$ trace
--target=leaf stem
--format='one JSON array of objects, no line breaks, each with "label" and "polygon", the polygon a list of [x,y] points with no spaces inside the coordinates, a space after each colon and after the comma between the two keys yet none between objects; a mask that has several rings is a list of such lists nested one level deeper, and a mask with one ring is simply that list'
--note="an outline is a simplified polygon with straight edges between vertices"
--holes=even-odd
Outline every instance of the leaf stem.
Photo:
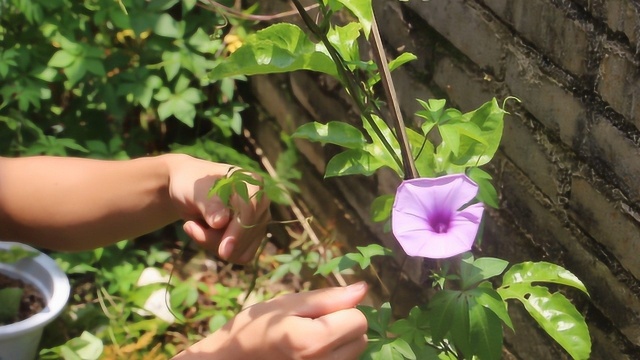
[{"label": "leaf stem", "polygon": [[367,121],[386,149],[400,168],[403,168],[402,162],[391,145],[373,119],[370,112],[360,95],[365,91],[360,88],[359,82],[353,79],[353,75],[349,70],[343,58],[330,42],[327,38],[326,34],[322,32],[309,16],[305,8],[300,4],[299,0],[293,0],[294,4],[301,16],[305,24],[309,29],[325,46],[336,66],[339,78],[358,107],[363,117]]},{"label": "leaf stem", "polygon": [[411,153],[411,149],[408,140],[403,118],[397,98],[395,88],[392,80],[376,19],[374,14],[372,21],[372,38],[370,42],[374,51],[374,57],[376,61],[387,100],[389,110],[394,121],[394,125],[400,146],[401,153],[404,167],[405,179],[417,178],[419,176]]}]

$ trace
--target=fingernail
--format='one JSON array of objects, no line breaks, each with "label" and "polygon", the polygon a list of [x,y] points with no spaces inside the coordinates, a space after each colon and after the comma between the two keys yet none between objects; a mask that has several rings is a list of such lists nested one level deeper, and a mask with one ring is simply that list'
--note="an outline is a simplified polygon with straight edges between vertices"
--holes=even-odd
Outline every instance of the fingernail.
[{"label": "fingernail", "polygon": [[228,259],[231,255],[233,251],[235,244],[235,239],[232,237],[228,237],[224,239],[223,239],[221,243],[220,248],[219,255],[225,259]]},{"label": "fingernail", "polygon": [[218,211],[211,216],[211,221],[210,225],[223,225],[220,223],[227,219],[228,215],[226,209]]},{"label": "fingernail", "polygon": [[355,292],[360,292],[367,288],[367,284],[365,281],[361,281],[347,286],[348,291]]}]

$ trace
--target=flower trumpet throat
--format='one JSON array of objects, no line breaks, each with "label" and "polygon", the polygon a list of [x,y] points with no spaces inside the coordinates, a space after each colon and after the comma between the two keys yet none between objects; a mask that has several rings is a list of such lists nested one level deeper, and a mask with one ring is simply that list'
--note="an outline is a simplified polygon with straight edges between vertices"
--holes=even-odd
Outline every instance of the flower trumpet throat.
[{"label": "flower trumpet throat", "polygon": [[405,252],[409,255],[436,259],[451,257],[470,250],[475,240],[484,210],[484,205],[480,203],[471,203],[477,195],[478,187],[470,178],[463,174],[456,174],[433,178],[418,178],[403,181],[397,190],[392,212],[392,231]]}]

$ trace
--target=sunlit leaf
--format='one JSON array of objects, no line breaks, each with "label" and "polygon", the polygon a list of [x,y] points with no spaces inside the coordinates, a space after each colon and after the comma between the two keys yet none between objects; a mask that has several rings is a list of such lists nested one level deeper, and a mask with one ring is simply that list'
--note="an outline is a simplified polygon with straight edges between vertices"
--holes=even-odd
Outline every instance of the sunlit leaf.
[{"label": "sunlit leaf", "polygon": [[565,285],[573,287],[580,290],[588,295],[588,291],[582,282],[572,273],[558,265],[546,262],[525,262],[513,265],[505,274],[504,273],[502,287],[509,285],[523,283],[545,282]]},{"label": "sunlit leaf", "polygon": [[498,275],[502,274],[508,265],[508,262],[504,260],[496,258],[486,257],[479,258],[474,260],[472,256],[463,260],[460,264],[460,274],[462,282],[462,288],[466,289],[482,281]]},{"label": "sunlit leaf", "polygon": [[327,164],[325,172],[325,177],[329,177],[351,175],[359,174],[368,176],[373,174],[378,169],[387,164],[368,152],[358,149],[349,149],[334,156]]},{"label": "sunlit leaf", "polygon": [[387,194],[375,198],[371,205],[371,217],[374,222],[382,222],[387,220],[391,217],[391,212],[395,196],[394,194]]},{"label": "sunlit leaf", "polygon": [[[480,129],[480,133],[473,131],[468,131],[465,136],[461,136],[458,152],[452,162],[457,165],[464,166],[480,166],[489,162],[493,157],[500,143],[503,130],[503,119],[505,112],[500,107],[495,98],[471,112],[462,115],[462,120],[469,122]],[[476,137],[481,137],[485,141],[478,141]],[[470,133],[475,135],[469,138]],[[460,131],[465,130],[461,128]]]},{"label": "sunlit leaf", "polygon": [[[401,157],[400,147],[396,137],[391,129],[385,121],[378,116],[372,115],[373,124],[372,124],[365,120],[363,125],[369,136],[372,140],[372,143],[366,145],[364,148],[372,157],[395,171],[401,176],[403,176],[403,171],[396,162],[393,156],[384,145],[383,138],[388,142],[398,158]],[[374,129],[374,126],[378,128],[380,132],[380,136]]]},{"label": "sunlit leaf", "polygon": [[209,75],[212,80],[218,80],[230,76],[289,72],[297,70],[310,70],[325,73],[337,77],[337,71],[335,65],[322,45],[313,43],[304,32],[296,25],[285,23],[279,23],[257,32],[247,37],[243,45],[226,59],[213,69]]},{"label": "sunlit leaf", "polygon": [[432,143],[423,135],[407,127],[407,135],[411,148],[416,168],[420,177],[433,177],[436,175],[435,168],[434,148]]},{"label": "sunlit leaf", "polygon": [[373,19],[373,10],[371,0],[324,0],[324,3],[329,5],[337,3],[341,4],[352,12],[358,19],[363,28],[365,35],[368,36],[371,30],[372,23]]},{"label": "sunlit leaf", "polygon": [[322,143],[322,144],[331,143],[351,149],[360,149],[367,143],[362,132],[353,126],[344,122],[338,121],[332,121],[325,124],[317,122],[307,123],[299,127],[292,136],[296,138],[301,138]]},{"label": "sunlit leaf", "polygon": [[520,301],[535,321],[560,345],[575,359],[588,359],[591,351],[591,341],[588,328],[583,316],[579,313],[575,307],[565,296],[558,292],[551,294],[545,286],[535,286],[530,283],[517,282],[497,289],[501,296],[505,299],[516,299]]}]

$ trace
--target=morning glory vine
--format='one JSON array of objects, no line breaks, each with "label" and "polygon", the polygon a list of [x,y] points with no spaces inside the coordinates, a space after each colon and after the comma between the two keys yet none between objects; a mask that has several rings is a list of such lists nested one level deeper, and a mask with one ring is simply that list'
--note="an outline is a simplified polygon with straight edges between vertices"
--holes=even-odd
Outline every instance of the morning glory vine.
[{"label": "morning glory vine", "polygon": [[[430,285],[437,291],[428,303],[413,308],[405,319],[392,319],[391,305],[386,303],[377,308],[361,307],[369,322],[369,346],[362,359],[500,359],[503,340],[503,327],[515,331],[508,312],[509,301],[520,302],[536,322],[575,359],[587,359],[590,353],[591,343],[585,319],[561,292],[551,292],[545,284],[569,286],[588,294],[582,282],[567,270],[557,265],[544,262],[529,262],[510,264],[505,260],[488,257],[475,258],[472,253],[474,244],[478,241],[485,206],[498,207],[497,192],[491,182],[491,175],[480,168],[489,163],[498,149],[503,133],[504,106],[494,98],[467,114],[446,106],[446,101],[439,99],[417,100],[423,108],[414,115],[423,122],[415,128],[404,125],[389,73],[417,57],[407,52],[387,62],[370,0],[318,0],[318,15],[312,18],[297,0],[293,1],[307,29],[286,23],[276,23],[247,37],[241,47],[224,59],[209,75],[213,80],[233,76],[278,73],[306,70],[323,73],[338,79],[360,110],[362,126],[357,127],[342,121],[314,122],[300,126],[292,137],[341,146],[343,150],[328,161],[324,177],[355,175],[369,176],[385,166],[394,170],[402,180],[395,194],[382,195],[372,203],[373,220],[388,224],[406,256],[437,260]],[[319,273],[325,275],[336,269],[340,271],[352,266],[370,266],[371,257],[390,254],[374,244],[324,265]],[[361,60],[358,40],[363,37],[372,45],[374,60]],[[357,21],[342,25],[333,24],[333,14],[347,10]],[[376,94],[373,87],[380,82],[385,90],[385,104]]]}]

